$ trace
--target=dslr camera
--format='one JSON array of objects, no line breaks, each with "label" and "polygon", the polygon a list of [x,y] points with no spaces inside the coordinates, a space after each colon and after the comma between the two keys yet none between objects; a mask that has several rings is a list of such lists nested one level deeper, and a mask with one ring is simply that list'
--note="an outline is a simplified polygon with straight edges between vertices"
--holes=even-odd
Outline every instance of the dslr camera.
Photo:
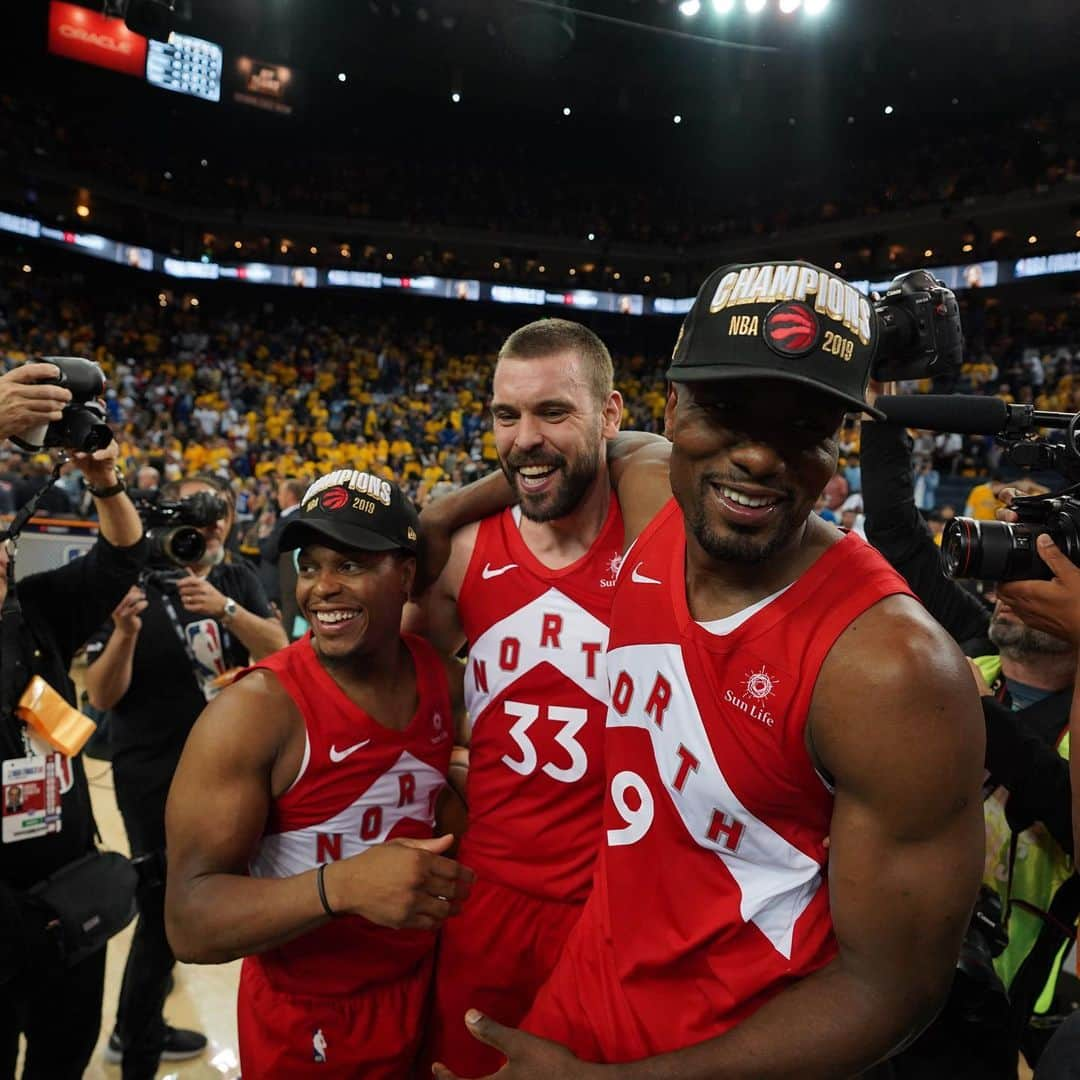
[{"label": "dslr camera", "polygon": [[180,500],[168,501],[155,497],[137,500],[136,505],[150,544],[149,566],[158,570],[183,569],[198,562],[206,551],[206,542],[199,529],[212,525],[228,513],[228,505],[225,500],[209,492],[202,491]]},{"label": "dslr camera", "polygon": [[875,295],[873,302],[880,336],[872,367],[873,377],[882,382],[932,378],[956,374],[962,365],[964,340],[956,294],[925,270],[915,270],[897,276],[882,295]]},{"label": "dslr camera", "polygon": [[104,393],[105,377],[97,363],[79,357],[46,356],[35,358],[40,362],[56,365],[60,373],[55,379],[45,380],[44,385],[56,385],[69,388],[73,399],[63,408],[61,419],[24,433],[22,437],[12,437],[12,441],[22,450],[33,453],[46,449],[61,448],[71,451],[89,453],[106,448],[112,441],[113,435],[107,424],[104,406],[97,399]]}]

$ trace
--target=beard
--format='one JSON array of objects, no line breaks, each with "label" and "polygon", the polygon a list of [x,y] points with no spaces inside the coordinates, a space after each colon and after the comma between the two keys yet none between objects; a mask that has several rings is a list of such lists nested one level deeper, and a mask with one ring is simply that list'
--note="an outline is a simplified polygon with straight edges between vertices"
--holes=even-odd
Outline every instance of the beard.
[{"label": "beard", "polygon": [[[500,463],[504,473],[519,499],[522,514],[531,521],[541,523],[560,519],[572,513],[582,501],[599,473],[602,447],[598,444],[587,446],[572,464],[564,455],[526,454],[512,456]],[[515,480],[520,468],[539,465],[561,469],[562,473],[552,490],[534,495],[522,490]]]},{"label": "beard", "polygon": [[991,621],[988,633],[989,639],[999,650],[1002,655],[1015,659],[1033,655],[1061,655],[1071,652],[1073,647],[1070,643],[1045,632],[1033,628],[1019,621],[1000,620],[996,615]]},{"label": "beard", "polygon": [[711,487],[712,478],[703,477],[698,484],[696,501],[683,508],[686,525],[704,551],[712,558],[721,561],[749,564],[758,564],[769,560],[790,543],[801,523],[794,521],[790,502],[784,502],[778,508],[776,516],[767,534],[763,536],[760,529],[742,528],[725,523],[727,532],[722,533],[712,527],[706,518],[705,508]]}]

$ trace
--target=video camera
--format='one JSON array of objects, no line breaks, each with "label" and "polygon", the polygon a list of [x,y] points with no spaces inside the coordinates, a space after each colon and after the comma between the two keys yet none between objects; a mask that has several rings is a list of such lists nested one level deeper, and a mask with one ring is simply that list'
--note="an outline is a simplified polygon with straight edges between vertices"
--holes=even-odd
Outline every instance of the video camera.
[{"label": "video camera", "polygon": [[136,499],[136,505],[150,544],[149,566],[158,568],[169,567],[185,568],[198,562],[206,551],[206,542],[199,529],[212,525],[228,513],[228,505],[225,500],[209,492],[201,491],[182,499],[173,501],[162,500],[155,494],[148,498]]},{"label": "video camera", "polygon": [[39,362],[54,364],[60,371],[58,378],[43,381],[42,385],[56,385],[69,388],[73,398],[64,408],[60,419],[25,433],[20,437],[12,437],[12,441],[23,450],[31,453],[58,447],[73,451],[89,453],[106,448],[112,441],[113,435],[107,424],[104,406],[97,400],[104,392],[105,378],[99,366],[92,361],[78,357],[47,356],[37,358]]},{"label": "video camera", "polygon": [[[1039,411],[1029,404],[1008,404],[999,398],[956,395],[916,395],[908,397],[880,397],[877,402],[890,421],[910,427],[970,434],[991,434],[1004,450],[1004,459],[1020,469],[1053,471],[1073,484],[1056,493],[1018,498],[1010,506],[1019,518],[1015,523],[956,517],[945,527],[941,547],[943,570],[950,578],[972,578],[1002,582],[1052,578],[1050,570],[1037,554],[1037,537],[1046,532],[1074,564],[1080,565],[1080,431],[1080,414]],[[1038,427],[1066,431],[1062,443],[1036,434]]]}]

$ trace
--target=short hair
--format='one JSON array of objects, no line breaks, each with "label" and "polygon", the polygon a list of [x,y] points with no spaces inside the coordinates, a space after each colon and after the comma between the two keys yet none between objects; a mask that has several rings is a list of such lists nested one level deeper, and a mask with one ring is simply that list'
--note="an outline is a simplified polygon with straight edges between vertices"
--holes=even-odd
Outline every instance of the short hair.
[{"label": "short hair", "polygon": [[180,498],[180,490],[184,485],[192,483],[200,483],[211,487],[226,500],[231,509],[235,509],[235,495],[229,482],[219,475],[212,473],[202,472],[173,481],[168,482],[161,488],[161,496],[167,500],[175,500]]},{"label": "short hair", "polygon": [[505,358],[524,359],[538,359],[566,351],[574,351],[581,360],[587,382],[597,403],[603,407],[614,388],[614,367],[608,348],[594,332],[582,324],[559,318],[545,318],[530,323],[513,332],[502,345],[497,356],[497,362]]},{"label": "short hair", "polygon": [[289,493],[295,497],[298,503],[302,501],[309,485],[307,481],[294,477],[288,477],[281,483]]}]

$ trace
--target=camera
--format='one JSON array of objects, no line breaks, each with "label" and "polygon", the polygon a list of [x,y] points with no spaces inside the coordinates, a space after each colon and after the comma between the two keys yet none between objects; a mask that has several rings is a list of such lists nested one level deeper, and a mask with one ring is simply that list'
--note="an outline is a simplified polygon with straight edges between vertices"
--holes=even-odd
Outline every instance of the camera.
[{"label": "camera", "polygon": [[25,451],[32,452],[58,447],[73,451],[89,453],[106,448],[112,441],[113,435],[106,422],[106,411],[97,399],[104,392],[105,378],[97,363],[78,357],[46,356],[37,358],[41,362],[55,365],[60,370],[57,378],[44,381],[43,385],[57,385],[69,388],[73,399],[63,408],[61,419],[24,433],[22,437],[12,437],[12,441]]},{"label": "camera", "polygon": [[942,539],[942,559],[946,574],[953,578],[973,578],[1003,582],[1052,578],[1052,573],[1036,552],[1037,537],[1045,532],[1074,564],[1080,565],[1080,502],[1067,496],[1033,496],[1014,500],[1011,506],[1020,519],[1015,523],[956,518],[946,526]]},{"label": "camera", "polygon": [[925,270],[916,270],[897,276],[882,296],[876,297],[873,304],[880,333],[879,345],[872,366],[873,377],[881,382],[930,378],[958,372],[962,364],[964,339],[958,304],[954,293]]},{"label": "camera", "polygon": [[207,544],[199,529],[212,525],[228,513],[228,503],[223,499],[204,490],[181,500],[167,501],[154,497],[139,500],[136,504],[150,544],[149,562],[152,567],[166,565],[183,568],[196,563],[203,557]]},{"label": "camera", "polygon": [[[1003,582],[1025,580],[1049,580],[1053,575],[1037,553],[1036,540],[1045,532],[1074,564],[1080,566],[1080,444],[1080,415],[1037,411],[1029,405],[1000,405],[1005,414],[1004,429],[996,435],[996,442],[1005,448],[1004,459],[1023,469],[1052,470],[1074,483],[1060,492],[1015,498],[1009,508],[1017,514],[1017,522],[983,521],[960,517],[952,519],[942,534],[941,553],[943,571],[951,578],[973,578]],[[1066,437],[1064,443],[1034,436],[1034,428],[1039,426],[1064,428]]]},{"label": "camera", "polygon": [[961,1017],[968,1023],[991,1024],[1007,1019],[1008,999],[1003,984],[994,967],[993,960],[1001,954],[1008,944],[1008,934],[1004,924],[1004,909],[1001,897],[992,887],[982,884],[962,944],[957,964],[951,1005],[959,1009]]}]

